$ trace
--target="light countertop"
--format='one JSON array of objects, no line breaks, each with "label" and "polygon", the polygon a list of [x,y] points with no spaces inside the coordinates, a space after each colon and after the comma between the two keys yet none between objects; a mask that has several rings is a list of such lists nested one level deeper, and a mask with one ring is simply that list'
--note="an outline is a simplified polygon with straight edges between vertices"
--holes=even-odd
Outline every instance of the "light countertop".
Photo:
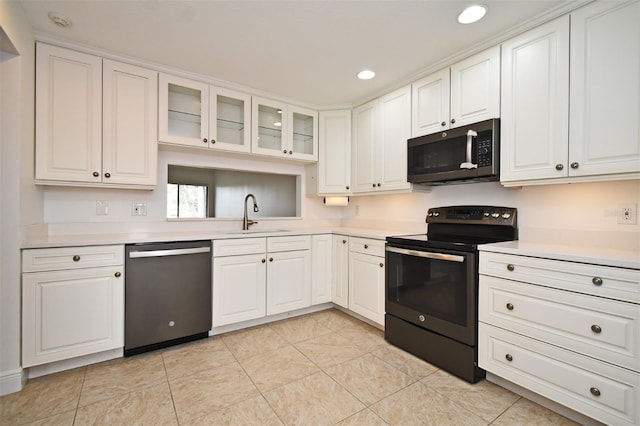
[{"label": "light countertop", "polygon": [[305,228],[285,230],[281,229],[238,231],[221,230],[207,231],[154,232],[99,234],[49,235],[31,238],[22,245],[22,249],[63,247],[98,245],[126,244],[179,241],[225,239],[236,238],[267,237],[301,235],[325,234],[330,233],[358,237],[384,240],[388,236],[405,234],[407,233],[390,230],[355,228],[333,227],[335,228]]},{"label": "light countertop", "polygon": [[622,250],[611,248],[592,247],[571,245],[550,244],[521,241],[514,241],[489,244],[479,246],[479,250],[492,252],[562,260],[574,262],[594,264],[617,267],[636,269],[640,270],[640,250]]}]

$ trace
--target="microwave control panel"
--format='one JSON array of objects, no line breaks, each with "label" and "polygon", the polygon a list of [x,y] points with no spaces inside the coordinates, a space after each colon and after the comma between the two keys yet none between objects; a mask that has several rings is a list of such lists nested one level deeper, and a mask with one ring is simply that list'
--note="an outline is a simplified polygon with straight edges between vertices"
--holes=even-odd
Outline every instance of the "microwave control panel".
[{"label": "microwave control panel", "polygon": [[492,141],[489,139],[479,139],[477,142],[477,150],[476,148],[477,156],[477,163],[478,167],[491,166],[492,164]]}]

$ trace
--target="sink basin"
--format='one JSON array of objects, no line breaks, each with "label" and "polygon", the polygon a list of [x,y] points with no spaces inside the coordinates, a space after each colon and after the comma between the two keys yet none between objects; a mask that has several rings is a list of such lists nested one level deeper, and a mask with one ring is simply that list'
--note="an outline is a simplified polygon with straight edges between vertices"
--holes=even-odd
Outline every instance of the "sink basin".
[{"label": "sink basin", "polygon": [[232,231],[227,233],[230,234],[262,234],[269,234],[278,233],[289,232],[289,230],[281,229],[251,229],[250,230],[246,230]]}]

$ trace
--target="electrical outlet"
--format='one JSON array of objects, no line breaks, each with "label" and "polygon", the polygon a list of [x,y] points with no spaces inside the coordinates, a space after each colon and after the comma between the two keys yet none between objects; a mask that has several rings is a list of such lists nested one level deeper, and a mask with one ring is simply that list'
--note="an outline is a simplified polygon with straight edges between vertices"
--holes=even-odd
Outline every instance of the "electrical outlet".
[{"label": "electrical outlet", "polygon": [[96,215],[108,215],[109,213],[109,203],[106,201],[96,201]]},{"label": "electrical outlet", "polygon": [[147,214],[147,208],[146,204],[140,203],[134,203],[132,207],[132,216],[146,216]]},{"label": "electrical outlet", "polygon": [[620,205],[619,212],[618,220],[618,224],[637,224],[637,208],[636,204],[623,204],[625,205]]}]

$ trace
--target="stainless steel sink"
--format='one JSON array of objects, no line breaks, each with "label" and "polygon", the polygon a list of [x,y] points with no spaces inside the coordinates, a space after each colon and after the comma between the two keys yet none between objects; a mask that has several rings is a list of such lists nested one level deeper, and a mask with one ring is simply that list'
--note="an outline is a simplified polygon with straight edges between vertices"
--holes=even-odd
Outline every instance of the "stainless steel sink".
[{"label": "stainless steel sink", "polygon": [[266,234],[281,233],[290,232],[289,230],[281,229],[266,229],[262,230],[258,229],[253,229],[249,230],[242,230],[227,232],[227,234],[234,235],[256,234]]}]

